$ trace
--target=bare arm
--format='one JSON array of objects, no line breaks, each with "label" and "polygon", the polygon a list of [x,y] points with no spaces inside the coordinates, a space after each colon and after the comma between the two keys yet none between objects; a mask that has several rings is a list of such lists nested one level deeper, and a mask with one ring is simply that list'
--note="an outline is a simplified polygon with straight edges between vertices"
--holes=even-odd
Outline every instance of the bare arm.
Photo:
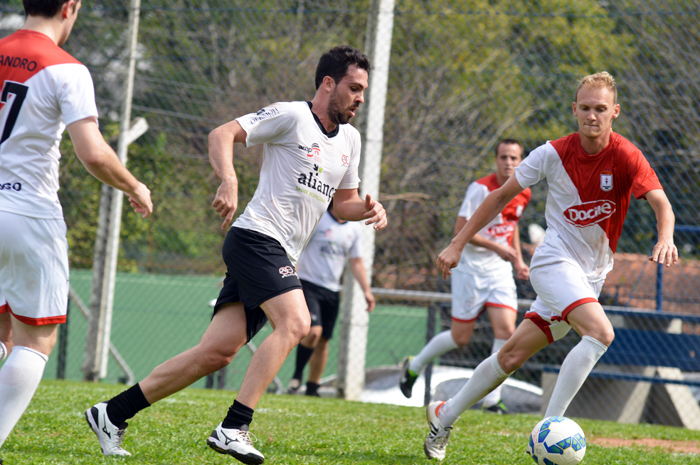
[{"label": "bare arm", "polygon": [[473,236],[497,216],[514,197],[524,189],[519,184],[515,176],[511,176],[505,184],[498,189],[491,192],[477,209],[462,229],[452,240],[450,245],[439,254],[436,264],[442,272],[444,280],[451,274],[450,269],[456,267],[459,261],[464,246],[471,240]]},{"label": "bare arm", "polygon": [[673,236],[675,223],[675,217],[670,202],[662,189],[656,189],[644,194],[647,200],[655,213],[657,224],[658,240],[648,260],[666,265],[667,267],[678,262],[678,252],[673,240]]},{"label": "bare arm", "polygon": [[368,193],[364,200],[360,197],[357,189],[338,189],[334,195],[334,209],[339,218],[349,221],[355,221],[366,220],[365,225],[374,224],[374,230],[380,230],[387,226],[387,222],[386,213],[382,204],[372,199]]},{"label": "bare arm", "polygon": [[512,246],[516,253],[515,259],[513,262],[513,266],[516,273],[518,279],[529,279],[529,268],[524,262],[522,255],[521,247],[520,242],[519,225],[516,223],[512,242]]},{"label": "bare arm", "polygon": [[217,190],[212,206],[224,220],[220,229],[225,229],[231,222],[237,208],[238,198],[238,182],[233,163],[233,146],[235,142],[245,143],[248,134],[235,120],[215,128],[209,135],[209,160],[216,174],[221,180],[221,184]]},{"label": "bare arm", "polygon": [[350,264],[353,275],[360,285],[364,293],[367,304],[367,312],[371,312],[375,306],[375,299],[371,291],[368,281],[363,259],[359,257],[350,259]]},{"label": "bare arm", "polygon": [[105,141],[94,118],[90,117],[74,122],[67,126],[77,156],[88,171],[96,178],[102,182],[127,194],[132,207],[145,218],[152,214],[153,208],[149,189],[132,175],[121,162],[116,153]]},{"label": "bare arm", "polygon": [[[498,254],[504,261],[514,262],[516,259],[516,251],[513,247],[495,242],[487,239],[479,234],[475,234],[468,243],[480,247],[490,250]],[[459,233],[467,222],[465,217],[458,216],[454,230],[455,237]]]}]

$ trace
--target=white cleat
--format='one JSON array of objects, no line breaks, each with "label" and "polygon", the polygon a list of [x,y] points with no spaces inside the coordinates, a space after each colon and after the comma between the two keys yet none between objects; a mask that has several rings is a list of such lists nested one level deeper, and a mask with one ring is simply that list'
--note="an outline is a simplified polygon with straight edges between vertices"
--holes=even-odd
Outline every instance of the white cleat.
[{"label": "white cleat", "polygon": [[[243,425],[240,429],[223,429],[221,422],[207,439],[207,443],[211,448],[220,453],[229,455],[246,464],[252,465],[264,463],[264,456],[254,448],[247,425]],[[254,439],[258,440],[253,436]]]},{"label": "white cleat", "polygon": [[128,456],[132,455],[128,451],[124,450],[121,446],[125,429],[128,425],[124,423],[122,428],[118,427],[111,422],[106,411],[107,403],[103,402],[97,404],[85,411],[85,418],[90,427],[97,437],[99,441],[102,451],[105,456]]},{"label": "white cleat", "polygon": [[430,431],[424,442],[424,452],[429,459],[435,458],[441,461],[445,458],[447,445],[448,445],[452,427],[445,427],[442,423],[438,416],[439,410],[446,402],[431,402],[427,408],[427,418]]}]

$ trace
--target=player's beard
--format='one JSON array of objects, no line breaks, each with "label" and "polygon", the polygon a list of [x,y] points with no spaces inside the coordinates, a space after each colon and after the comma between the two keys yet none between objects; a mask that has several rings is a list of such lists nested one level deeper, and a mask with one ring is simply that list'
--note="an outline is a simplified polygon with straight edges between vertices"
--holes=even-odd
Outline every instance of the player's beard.
[{"label": "player's beard", "polygon": [[340,97],[336,90],[334,90],[331,95],[329,100],[328,109],[328,116],[332,123],[338,125],[343,124],[347,124],[352,116],[347,115],[343,109],[340,101]]}]

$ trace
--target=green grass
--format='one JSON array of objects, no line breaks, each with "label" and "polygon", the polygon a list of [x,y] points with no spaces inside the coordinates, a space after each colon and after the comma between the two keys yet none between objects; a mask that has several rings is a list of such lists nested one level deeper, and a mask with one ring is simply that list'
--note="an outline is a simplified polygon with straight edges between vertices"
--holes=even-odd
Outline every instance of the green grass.
[{"label": "green grass", "polygon": [[[127,458],[107,458],[102,456],[96,439],[83,418],[82,412],[95,402],[109,398],[122,390],[124,386],[53,381],[43,381],[25,414],[0,451],[6,465],[77,464],[224,464],[240,463],[229,457],[217,454],[206,446],[205,439],[224,414],[235,396],[234,392],[187,389],[153,406],[132,419],[124,440],[124,447],[134,455]],[[342,401],[335,399],[265,395],[257,407],[251,430],[258,438],[257,446],[270,464],[428,464],[421,448],[427,429],[423,409]],[[444,464],[533,464],[524,451],[529,431],[540,418],[533,415],[494,416],[467,410],[455,427]],[[688,464],[700,462],[698,456],[637,447],[621,448],[603,448],[589,443],[584,464]],[[629,425],[580,419],[579,423],[589,437],[655,438],[685,441],[698,441],[700,434],[685,429],[644,425]]]}]

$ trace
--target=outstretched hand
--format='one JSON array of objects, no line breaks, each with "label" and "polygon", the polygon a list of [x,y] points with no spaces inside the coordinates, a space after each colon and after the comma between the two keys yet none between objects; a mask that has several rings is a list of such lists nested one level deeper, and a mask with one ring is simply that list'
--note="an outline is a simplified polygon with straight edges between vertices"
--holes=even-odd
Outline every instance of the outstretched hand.
[{"label": "outstretched hand", "polygon": [[364,222],[366,225],[373,224],[374,229],[378,231],[386,227],[388,223],[385,210],[382,204],[372,199],[370,194],[367,194],[365,199],[364,206],[366,212],[362,217],[368,220]]},{"label": "outstretched hand", "polygon": [[670,267],[673,264],[678,264],[678,252],[676,247],[671,240],[660,239],[653,248],[652,253],[648,260],[654,262]]}]

